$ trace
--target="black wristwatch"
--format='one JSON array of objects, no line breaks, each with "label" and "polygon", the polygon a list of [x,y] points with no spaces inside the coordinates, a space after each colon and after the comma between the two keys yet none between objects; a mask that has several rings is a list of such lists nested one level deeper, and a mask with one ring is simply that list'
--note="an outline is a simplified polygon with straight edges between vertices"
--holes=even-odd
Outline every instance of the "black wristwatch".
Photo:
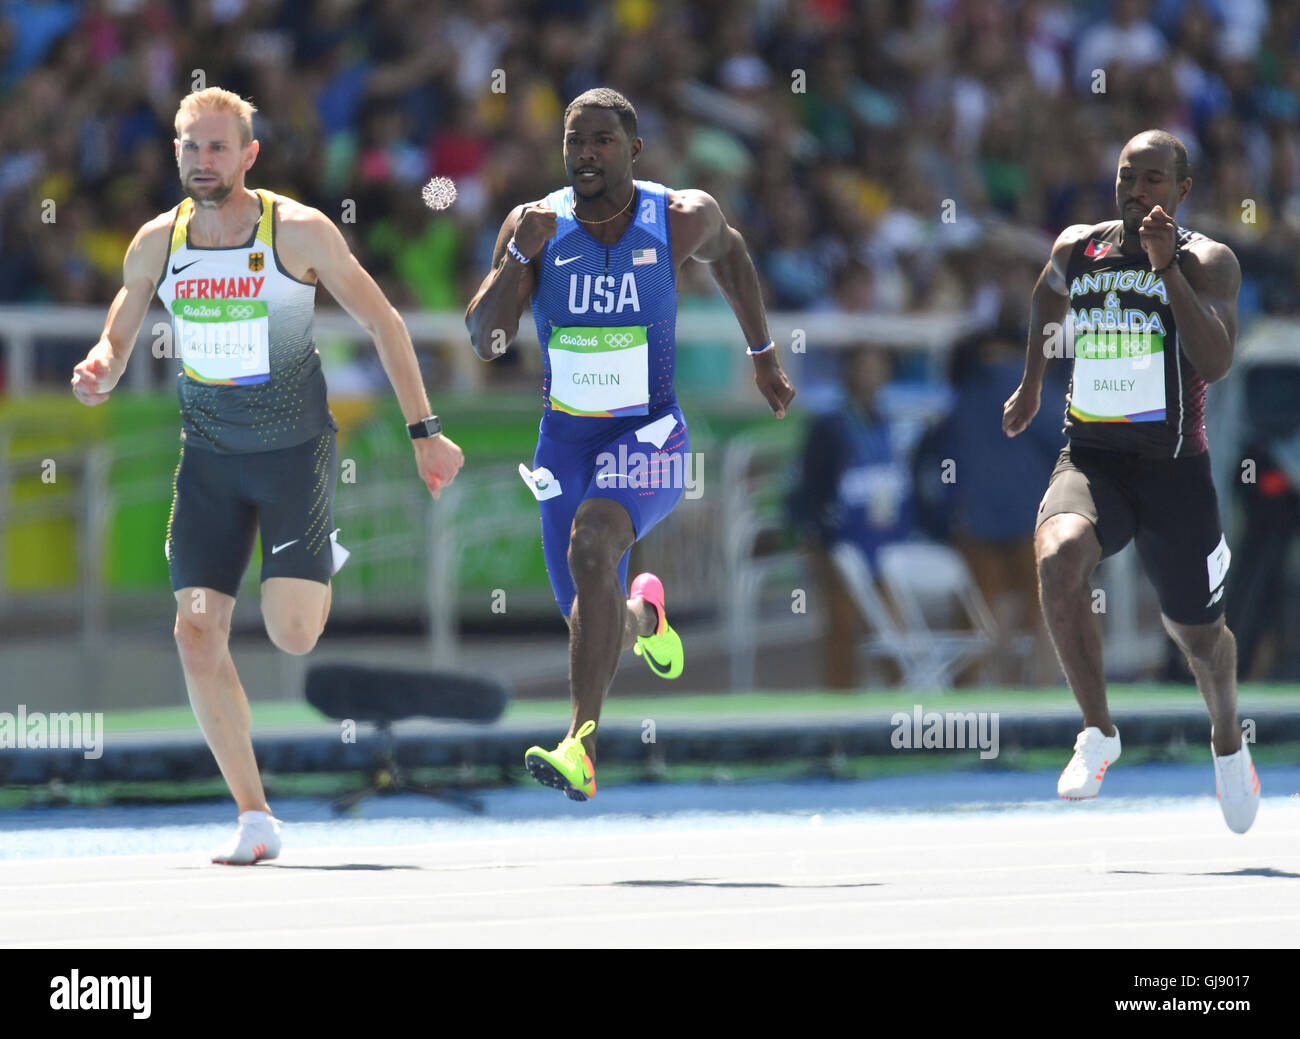
[{"label": "black wristwatch", "polygon": [[407,426],[408,432],[412,440],[434,437],[442,432],[442,426],[438,416],[432,415]]}]

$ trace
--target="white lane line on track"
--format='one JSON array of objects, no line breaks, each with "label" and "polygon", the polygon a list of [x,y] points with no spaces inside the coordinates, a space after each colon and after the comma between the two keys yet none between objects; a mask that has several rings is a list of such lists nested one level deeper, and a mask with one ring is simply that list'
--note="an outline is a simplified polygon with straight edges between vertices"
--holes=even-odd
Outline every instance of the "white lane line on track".
[{"label": "white lane line on track", "polygon": [[[412,864],[394,864],[389,868],[403,875],[404,879],[417,872],[429,874],[499,872],[509,875],[520,875],[517,871],[577,866],[588,870],[592,867],[628,863],[635,865],[701,859],[710,860],[744,858],[751,867],[741,879],[746,883],[758,883],[766,880],[753,861],[762,856],[780,860],[775,867],[789,874],[788,858],[816,858],[855,853],[855,849],[823,850],[794,849],[735,853],[698,853],[506,863],[493,860],[452,867],[422,867]],[[808,871],[808,877],[820,880],[868,880],[875,877],[965,875],[979,873],[1027,873],[1083,870],[1093,874],[1093,862],[1042,862],[1013,865],[999,864],[984,866],[962,865],[921,869],[906,867],[889,868],[866,866],[852,873],[819,874]],[[229,869],[195,867],[196,876],[181,878],[156,878],[146,877],[100,881],[74,881],[33,884],[0,885],[0,893],[145,886],[150,893],[159,886],[200,885],[209,879],[235,883],[241,879]],[[1141,867],[1158,867],[1153,873],[1166,873],[1169,866],[1197,865],[1208,867],[1218,864],[1234,865],[1242,861],[1244,852],[1229,855],[1202,856],[1154,860],[1147,858],[1128,860],[1106,856],[1105,867],[1098,874],[1115,874]],[[257,875],[264,877],[272,873],[287,885],[297,888],[304,878],[280,875],[298,872],[293,866],[265,863]],[[509,894],[509,889],[459,891],[436,896],[445,897]],[[0,917],[37,914],[38,910],[10,909],[0,904]],[[391,896],[344,896],[350,901],[387,901]],[[553,888],[600,887],[604,884],[557,884]],[[1271,856],[1252,850],[1249,857],[1255,862]],[[876,849],[904,853],[914,853],[914,849]],[[948,846],[947,850],[956,853],[971,849]],[[151,898],[145,905],[156,904],[157,899]],[[85,909],[70,909],[65,912],[81,912]],[[1186,876],[1203,875],[1202,870]],[[347,873],[344,869],[325,871]],[[1239,868],[1262,868],[1257,866],[1243,866]],[[125,907],[120,902],[113,909]],[[394,894],[393,899],[407,896]]]},{"label": "white lane line on track", "polygon": [[[803,854],[823,856],[871,856],[885,854],[908,854],[920,857],[933,853],[957,854],[982,850],[1042,849],[1050,834],[1030,841],[998,841],[994,835],[986,842],[955,844],[951,842],[904,845],[881,844],[878,833],[864,834],[863,839],[874,838],[869,846],[767,850],[721,851],[680,851],[656,855],[629,854],[612,856],[523,860],[507,863],[494,861],[487,864],[494,868],[532,868],[558,866],[586,867],[629,862],[637,864],[661,861],[753,859],[755,854]],[[224,875],[240,867],[212,867],[201,855],[172,866],[163,866],[158,860],[178,857],[186,853],[167,853],[145,856],[75,856],[58,859],[17,859],[0,862],[0,877],[8,870],[49,863],[111,863],[117,871],[127,859],[171,869],[186,868],[198,871],[218,870]],[[1061,840],[1051,836],[1051,848],[1094,847],[1102,840],[1108,846],[1122,844],[1165,843],[1195,839],[1215,840],[1224,835],[1216,829],[1213,833],[1145,833],[1137,835],[1095,835]],[[298,852],[315,855],[339,851],[338,859],[354,859],[373,852],[399,852],[406,858],[419,851],[445,855],[449,849],[465,848],[469,842],[453,842],[446,844],[402,845],[366,847],[332,846],[301,848]],[[0,892],[25,892],[73,887],[110,887],[134,883],[167,884],[193,883],[192,878],[140,878],[37,883],[0,883]],[[416,863],[384,863],[392,868],[409,867],[426,873],[461,872],[482,868],[479,864],[421,866]],[[834,829],[812,830],[806,825],[796,828],[813,843],[835,833]],[[289,871],[294,867],[285,861],[281,864],[267,863],[259,875]],[[705,833],[719,832],[735,838],[733,831],[683,831],[695,842]],[[1252,845],[1249,854],[1256,856],[1275,854]],[[471,845],[494,846],[492,841],[475,841]],[[1293,845],[1286,844],[1284,854],[1294,855]],[[592,835],[582,840],[605,840],[609,838]],[[502,842],[515,842],[518,838],[503,838]],[[767,835],[773,831],[763,830],[755,833]],[[1283,834],[1267,834],[1263,839]]]},{"label": "white lane line on track", "polygon": [[[885,908],[1030,902],[1098,897],[1098,890],[1089,890],[971,896],[961,895],[941,898],[874,900],[859,899],[763,906],[750,904],[733,907],[702,907],[630,912],[601,912],[601,924],[616,921],[634,922],[638,920],[791,913],[811,913],[821,911],[870,911]],[[404,923],[310,926],[277,929],[258,926],[259,941],[273,941],[284,937],[380,931],[384,933],[454,928],[533,927],[572,922],[573,914],[487,919],[430,920]],[[1186,886],[1160,889],[1138,888],[1103,892],[1111,899],[1136,894],[1148,898],[1167,895],[1182,898],[1189,894],[1212,892],[1217,894],[1250,888],[1258,890],[1257,882],[1225,885]],[[204,942],[227,938],[243,933],[239,930],[200,932],[177,932],[115,937],[114,941],[125,944],[186,940]],[[59,947],[84,945],[86,940],[83,934],[79,938],[48,942],[26,943],[22,947]],[[550,887],[535,889],[534,894],[555,893],[560,889]],[[247,903],[226,903],[221,908],[231,910],[244,907]],[[436,901],[439,896],[426,896],[406,902]],[[446,897],[460,897],[450,892]]]}]

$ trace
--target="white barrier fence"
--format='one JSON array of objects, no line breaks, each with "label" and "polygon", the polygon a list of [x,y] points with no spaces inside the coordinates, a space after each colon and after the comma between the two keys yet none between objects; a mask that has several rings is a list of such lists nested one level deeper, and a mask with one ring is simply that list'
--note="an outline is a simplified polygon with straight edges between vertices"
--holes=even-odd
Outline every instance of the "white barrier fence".
[{"label": "white barrier fence", "polygon": [[[784,364],[794,377],[807,350],[836,350],[853,343],[878,343],[907,351],[942,352],[967,325],[966,314],[890,315],[818,313],[770,313],[769,330],[781,349]],[[36,385],[37,359],[42,341],[83,341],[88,351],[101,334],[105,316],[103,307],[62,307],[0,306],[0,347],[3,351],[6,393],[23,397]],[[414,312],[403,315],[412,340],[418,351],[436,347],[450,377],[440,391],[463,391],[483,385],[489,367],[472,352],[461,313]],[[730,390],[737,398],[752,394],[752,367],[744,362],[744,343],[735,318],[726,311],[685,312],[678,321],[678,341],[713,344],[736,353]],[[169,316],[160,309],[147,314],[122,383],[130,390],[157,387],[175,376],[176,362],[164,354]],[[318,343],[335,339],[368,346],[368,336],[346,313],[332,309],[318,309],[313,327]],[[532,377],[542,368],[531,314],[525,311],[516,343],[525,373]]]}]

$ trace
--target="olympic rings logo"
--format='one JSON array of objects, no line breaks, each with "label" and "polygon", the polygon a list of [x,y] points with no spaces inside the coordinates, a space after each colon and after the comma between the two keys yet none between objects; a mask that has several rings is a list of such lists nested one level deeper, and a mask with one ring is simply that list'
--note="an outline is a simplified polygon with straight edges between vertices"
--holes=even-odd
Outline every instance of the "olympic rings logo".
[{"label": "olympic rings logo", "polygon": [[625,332],[621,333],[609,333],[605,334],[604,338],[607,345],[614,348],[623,348],[631,345],[634,337],[631,332]]},{"label": "olympic rings logo", "polygon": [[232,305],[227,307],[227,315],[233,319],[244,319],[251,318],[254,313],[254,306],[247,304],[243,305]]}]

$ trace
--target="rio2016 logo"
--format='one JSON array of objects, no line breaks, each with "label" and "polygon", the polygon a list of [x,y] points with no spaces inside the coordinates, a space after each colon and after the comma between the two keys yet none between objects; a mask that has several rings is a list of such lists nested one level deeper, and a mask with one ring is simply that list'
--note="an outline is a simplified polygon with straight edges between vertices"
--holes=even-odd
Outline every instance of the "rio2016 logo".
[{"label": "rio2016 logo", "polygon": [[608,333],[604,335],[604,340],[607,346],[615,349],[629,347],[632,343],[634,338],[631,332],[624,332],[620,333]]},{"label": "rio2016 logo", "polygon": [[243,319],[252,318],[255,308],[251,305],[232,305],[227,307],[227,316],[232,319]]}]

